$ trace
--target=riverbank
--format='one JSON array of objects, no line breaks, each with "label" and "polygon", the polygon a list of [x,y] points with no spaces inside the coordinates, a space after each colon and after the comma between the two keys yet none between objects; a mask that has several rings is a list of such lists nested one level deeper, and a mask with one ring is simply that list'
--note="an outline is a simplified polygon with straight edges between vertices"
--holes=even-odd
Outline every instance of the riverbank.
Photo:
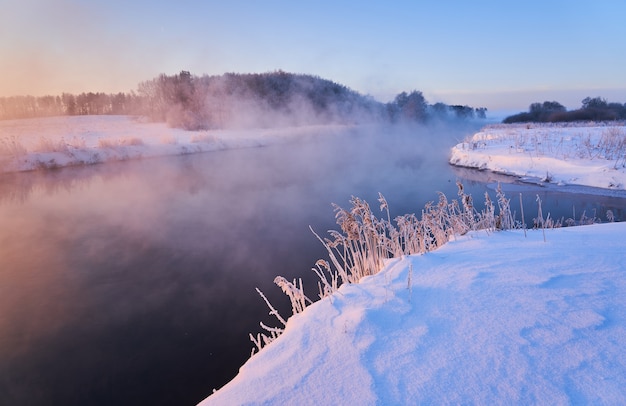
[{"label": "riverbank", "polygon": [[583,186],[612,190],[626,190],[626,126],[622,123],[598,123],[534,124],[500,125],[488,126],[451,149],[450,164],[516,176],[527,182]]},{"label": "riverbank", "polygon": [[104,116],[66,116],[0,121],[0,172],[16,172],[43,169],[52,169],[69,166],[90,165],[112,161],[207,152],[226,149],[257,147],[289,142],[309,137],[340,134],[348,131],[353,127],[341,125],[328,125],[259,129],[242,129],[195,131],[187,131],[169,127],[163,123],[151,123],[132,116]]},{"label": "riverbank", "polygon": [[364,279],[358,284],[343,285],[336,294],[309,306],[304,312],[290,318],[283,334],[244,365],[235,379],[204,401],[201,405],[242,404],[408,404],[431,403],[521,404],[530,403],[569,404],[623,404],[626,400],[626,353],[626,284],[622,276],[626,260],[622,242],[626,236],[626,223],[607,224],[546,230],[545,242],[541,231],[471,232],[428,254],[393,259],[380,273]]}]

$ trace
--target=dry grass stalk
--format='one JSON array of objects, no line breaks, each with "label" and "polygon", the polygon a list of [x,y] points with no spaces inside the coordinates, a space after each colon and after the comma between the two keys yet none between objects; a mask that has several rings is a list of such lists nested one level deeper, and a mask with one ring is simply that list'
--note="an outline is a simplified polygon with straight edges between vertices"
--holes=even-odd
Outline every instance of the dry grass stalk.
[{"label": "dry grass stalk", "polygon": [[[352,208],[348,210],[334,204],[335,217],[341,231],[329,230],[329,238],[322,238],[311,228],[312,232],[327,250],[329,261],[321,259],[317,261],[313,270],[319,278],[318,286],[320,298],[332,296],[343,283],[357,283],[364,277],[376,274],[384,267],[385,260],[404,255],[422,254],[436,249],[446,243],[454,236],[478,229],[497,230],[509,229],[517,226],[510,210],[510,205],[499,185],[496,192],[499,213],[496,214],[495,206],[489,195],[485,194],[485,209],[480,213],[476,211],[471,196],[464,193],[463,184],[458,183],[460,204],[456,201],[449,202],[443,193],[439,193],[438,203],[429,202],[422,211],[420,220],[415,214],[407,214],[394,218],[395,226],[391,219],[388,203],[384,197],[379,194],[380,210],[386,213],[386,218],[377,218],[366,201],[353,196],[350,201]],[[310,301],[304,294],[301,280],[290,282],[280,276],[274,281],[291,300],[293,315],[302,312]],[[267,333],[259,333],[256,337],[249,335],[258,350],[282,333],[282,328],[273,328],[260,324]],[[257,289],[270,309],[270,314],[275,315],[284,326],[286,322],[271,305],[265,296]]]}]

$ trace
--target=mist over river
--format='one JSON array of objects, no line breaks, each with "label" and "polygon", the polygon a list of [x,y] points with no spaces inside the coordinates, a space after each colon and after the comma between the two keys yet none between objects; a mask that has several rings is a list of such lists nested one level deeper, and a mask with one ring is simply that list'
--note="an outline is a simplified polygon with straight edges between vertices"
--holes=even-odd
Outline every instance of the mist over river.
[{"label": "mist over river", "polygon": [[289,316],[289,301],[273,283],[274,276],[303,277],[308,297],[318,298],[312,267],[317,259],[326,257],[324,248],[309,231],[309,225],[322,235],[336,226],[331,202],[346,207],[352,195],[364,198],[376,209],[379,191],[388,199],[392,216],[412,212],[419,213],[428,201],[436,201],[439,190],[452,199],[457,197],[456,179],[461,180],[478,205],[483,203],[485,190],[493,193],[498,179],[519,214],[519,192],[523,195],[527,224],[537,215],[536,196],[541,196],[544,214],[550,211],[552,218],[596,216],[606,221],[605,211],[612,210],[617,220],[625,220],[626,198],[562,192],[558,189],[518,184],[511,178],[453,168],[447,164],[448,149],[462,138],[478,130],[483,123],[457,127],[371,128],[360,134],[313,138],[290,144],[36,172],[0,175],[0,404],[50,405],[195,404],[234,377],[253,349],[247,333],[259,331],[259,320],[275,326],[255,288],[259,287],[284,316]]}]

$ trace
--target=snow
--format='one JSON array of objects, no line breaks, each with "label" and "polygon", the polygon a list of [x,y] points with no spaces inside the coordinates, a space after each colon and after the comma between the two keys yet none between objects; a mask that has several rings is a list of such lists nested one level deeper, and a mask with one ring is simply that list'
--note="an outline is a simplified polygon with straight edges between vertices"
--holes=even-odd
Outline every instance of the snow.
[{"label": "snow", "polygon": [[[475,231],[459,236],[434,252],[390,260],[382,271],[355,284],[344,284],[336,294],[316,302],[288,320],[284,333],[248,360],[233,380],[204,400],[200,405],[361,404],[588,404],[605,405],[626,404],[626,280],[625,223],[606,223],[587,226],[544,230],[518,230],[495,232]],[[526,181],[589,186],[609,192],[626,188],[624,144],[625,127],[589,124],[581,126],[524,125],[488,127],[452,149],[450,163],[523,177]]]},{"label": "snow", "polygon": [[626,190],[626,127],[623,123],[607,124],[590,123],[572,125],[532,124],[488,126],[465,141],[452,148],[450,162],[455,165],[492,171],[521,177],[527,181],[536,182],[547,181],[562,185],[574,185],[619,190]]},{"label": "snow", "polygon": [[623,274],[626,264],[626,223],[607,223],[588,226],[546,230],[546,243],[541,231],[508,231],[489,234],[484,231],[471,232],[430,253],[391,260],[380,273],[363,279],[359,284],[342,285],[338,293],[315,303],[289,319],[284,333],[248,361],[233,380],[202,402],[201,406],[231,404],[357,404],[362,405],[385,404],[626,404],[626,279]]},{"label": "snow", "polygon": [[335,134],[352,127],[337,125],[319,125],[279,128],[196,131],[187,131],[169,127],[162,123],[152,123],[128,116],[62,116],[44,118],[13,120],[0,120],[0,172],[12,172],[80,165],[96,164],[111,161],[205,152],[233,148],[255,147],[294,141],[306,137]]},{"label": "snow", "polygon": [[[200,405],[279,404],[537,404],[626,404],[626,279],[623,274],[626,264],[626,223],[608,223],[546,230],[546,241],[541,231],[470,232],[429,253],[390,260],[382,271],[355,284],[344,284],[337,293],[315,303],[288,320],[284,333],[254,356],[241,369],[237,377],[203,401]],[[142,122],[127,116],[85,116],[0,121],[0,173],[147,157],[266,145],[346,130],[344,126],[319,126],[278,129],[192,132],[169,128],[163,124]],[[574,127],[532,126],[490,126],[452,149],[450,163],[516,175],[536,182],[548,178],[551,182],[620,190],[626,187],[624,144],[625,126],[591,125]]]}]

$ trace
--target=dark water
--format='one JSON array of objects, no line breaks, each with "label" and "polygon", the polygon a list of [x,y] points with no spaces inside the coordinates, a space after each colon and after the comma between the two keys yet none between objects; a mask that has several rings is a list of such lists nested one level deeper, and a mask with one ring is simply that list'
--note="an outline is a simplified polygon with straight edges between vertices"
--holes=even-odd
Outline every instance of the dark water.
[{"label": "dark water", "polygon": [[[456,178],[462,178],[477,202],[495,186],[492,175],[455,169],[446,164],[447,148],[478,128],[471,127],[405,131],[375,131],[373,136],[351,135],[332,140],[321,138],[290,145],[119,163],[54,171],[0,176],[0,405],[110,405],[141,404],[194,405],[231,379],[249,356],[252,346],[247,333],[257,332],[260,319],[275,324],[254,288],[259,286],[284,315],[288,315],[288,301],[272,283],[274,276],[304,277],[306,286],[314,286],[310,268],[325,252],[308,229],[309,224],[321,233],[335,227],[331,201],[346,206],[351,194],[367,199],[375,208],[378,191],[387,196],[393,215],[420,211],[427,201],[437,199],[437,190],[456,198]],[[527,219],[536,214],[536,194],[541,194],[544,211],[555,217],[597,213],[601,217],[610,208],[623,221],[626,199],[557,192],[545,188],[505,184],[515,207],[522,191]],[[316,297],[316,289],[308,288],[309,297]]]}]

